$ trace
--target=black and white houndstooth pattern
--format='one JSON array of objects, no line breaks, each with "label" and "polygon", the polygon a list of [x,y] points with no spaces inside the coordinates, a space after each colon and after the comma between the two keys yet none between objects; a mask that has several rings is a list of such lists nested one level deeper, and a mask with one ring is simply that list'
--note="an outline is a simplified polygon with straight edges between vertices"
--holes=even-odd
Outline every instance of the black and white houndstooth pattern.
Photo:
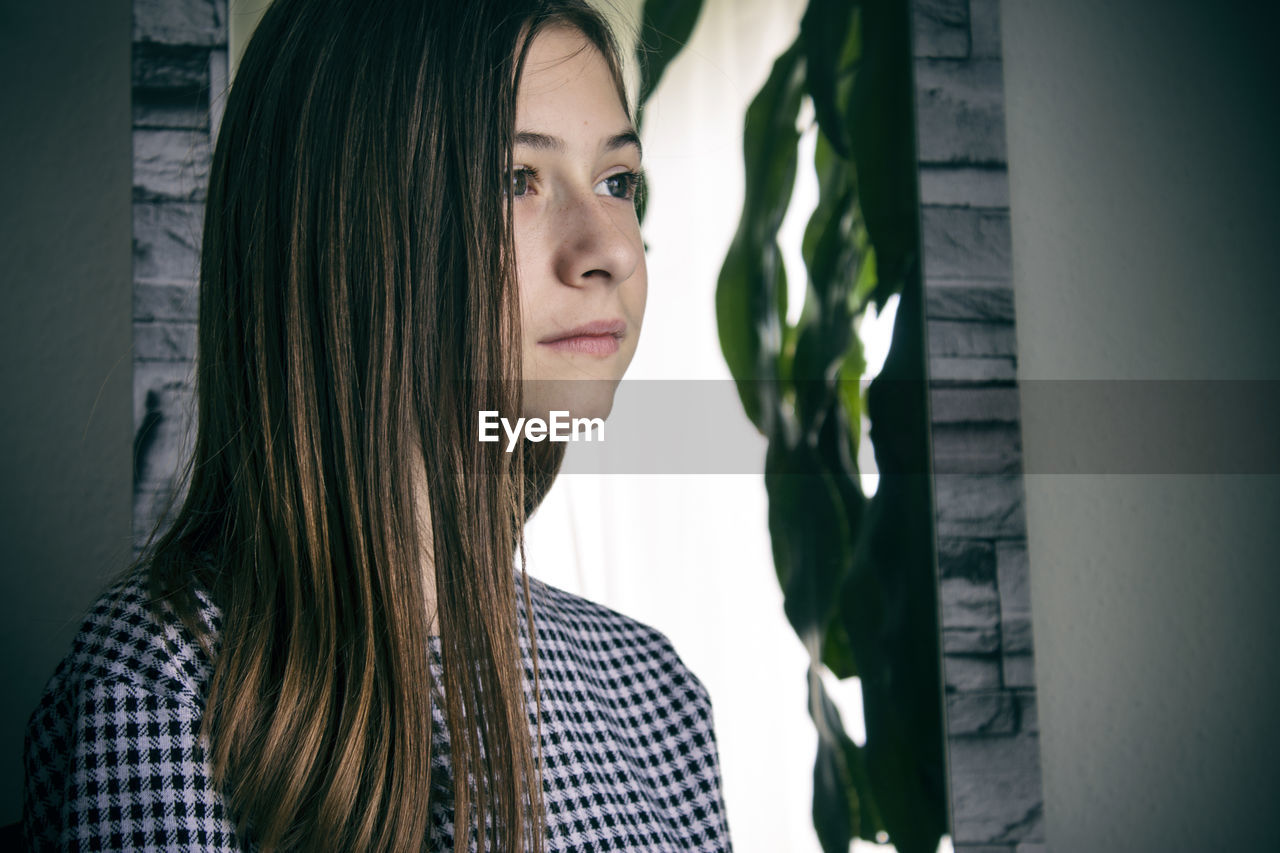
[{"label": "black and white houndstooth pattern", "polygon": [[[147,608],[144,581],[136,576],[116,584],[100,598],[85,621],[70,652],[53,675],[27,729],[24,829],[34,850],[252,850],[254,845],[238,838],[222,795],[214,788],[198,731],[211,667],[208,658],[177,621],[158,623]],[[604,607],[531,579],[538,645],[542,710],[543,789],[549,853],[601,851],[727,851],[731,849],[721,794],[719,768],[708,694],[659,632]],[[448,743],[441,712],[436,708],[433,766],[440,796],[432,796],[429,850],[454,850],[454,824],[448,796]],[[206,617],[217,630],[218,612],[206,599]]]}]

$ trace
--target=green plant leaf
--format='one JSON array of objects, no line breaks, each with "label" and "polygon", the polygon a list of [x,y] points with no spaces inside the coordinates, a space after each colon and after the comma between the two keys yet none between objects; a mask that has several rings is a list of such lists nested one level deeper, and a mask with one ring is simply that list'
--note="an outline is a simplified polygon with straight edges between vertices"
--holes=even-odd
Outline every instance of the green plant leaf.
[{"label": "green plant leaf", "polygon": [[871,241],[876,248],[878,280],[872,298],[881,309],[890,295],[900,291],[907,267],[913,262],[918,228],[918,207],[909,19],[907,6],[893,0],[862,0],[862,56],[845,115],[859,180],[861,206]]},{"label": "green plant leaf", "polygon": [[858,747],[846,733],[838,710],[827,694],[815,670],[811,668],[809,674],[809,709],[819,736],[815,762],[813,816],[816,831],[824,850],[846,853],[853,837],[873,839],[883,828],[876,801],[877,795],[870,782],[865,763],[864,748]]},{"label": "green plant leaf", "polygon": [[845,405],[841,398],[849,386],[843,383],[837,386],[838,392],[828,398],[828,407],[822,427],[818,434],[817,452],[824,466],[831,473],[846,510],[848,523],[855,546],[860,533],[866,506],[866,498],[862,490],[856,454],[856,439],[851,442],[849,436],[856,436],[859,431],[847,415]]},{"label": "green plant leaf", "polygon": [[[749,418],[769,439],[765,473],[772,549],[787,617],[810,653],[810,711],[820,738],[814,768],[814,823],[825,850],[846,851],[852,836],[874,840],[884,830],[902,853],[931,853],[947,827],[928,434],[925,411],[924,354],[908,9],[888,0],[810,0],[799,39],[778,60],[748,111],[745,129],[746,196],[738,229],[717,281],[717,319],[721,345]],[[796,175],[797,111],[804,97],[812,96],[820,130],[814,159],[820,199],[803,236],[807,281],[804,307],[795,328],[786,324],[786,283],[776,239]],[[903,293],[889,356],[881,375],[864,396],[859,383],[866,362],[853,322],[873,302],[881,309],[893,293]],[[848,738],[816,672],[820,661],[842,678],[856,673],[862,681],[868,740],[861,749]],[[856,462],[862,412],[869,412],[881,487],[869,502],[862,492]]]},{"label": "green plant leaf", "polygon": [[[798,335],[799,325],[793,325],[784,322],[782,332],[782,344],[780,350],[778,362],[778,373],[780,384],[789,401],[794,403],[794,395],[792,391],[794,378],[793,366]],[[808,301],[806,300],[804,311],[808,311]],[[801,323],[804,323],[804,315],[802,311]]]},{"label": "green plant leaf", "polygon": [[716,298],[717,324],[721,348],[749,418],[766,436],[774,433],[779,417],[780,390],[777,386],[786,306],[786,278],[776,237],[791,197],[796,167],[796,147],[799,137],[795,125],[801,97],[803,66],[798,45],[794,44],[775,62],[768,80],[747,110],[744,131],[745,198],[739,225],[717,281]]},{"label": "green plant leaf", "polygon": [[861,50],[857,4],[844,0],[810,0],[800,24],[800,36],[803,43],[807,62],[807,88],[813,100],[818,125],[836,152],[843,158],[849,158],[851,149],[847,126],[842,113],[843,102],[838,93],[851,82]]},{"label": "green plant leaf", "polygon": [[638,101],[643,115],[643,108],[659,84],[667,67],[686,45],[699,17],[704,0],[646,0],[642,14],[641,35],[636,51],[642,70],[642,82]]},{"label": "green plant leaf", "polygon": [[842,407],[846,424],[848,452],[856,467],[861,438],[861,430],[863,407],[863,397],[861,389],[862,377],[867,367],[861,340],[855,335],[844,360],[840,366],[838,374],[838,398]]},{"label": "green plant leaf", "polygon": [[[858,232],[859,245],[863,247],[862,252],[862,260],[851,296],[851,312],[856,316],[862,315],[878,285],[875,247],[871,244],[864,225]],[[883,309],[883,303],[879,306]]]},{"label": "green plant leaf", "polygon": [[847,853],[852,840],[857,834],[860,816],[855,792],[844,765],[844,754],[839,745],[820,739],[818,745],[813,780],[814,793],[812,811],[814,826],[824,853]]},{"label": "green plant leaf", "polygon": [[905,270],[905,282],[886,365],[869,390],[867,404],[881,484],[869,504],[854,550],[854,562],[841,595],[840,613],[860,668],[867,730],[866,762],[879,810],[894,846],[903,853],[933,852],[946,825],[941,684],[929,443],[922,285],[917,264]]},{"label": "green plant leaf", "polygon": [[[802,248],[808,274],[806,306],[797,340],[793,372],[796,381],[810,384],[797,390],[797,413],[803,429],[810,432],[821,427],[817,414],[828,409],[831,396],[838,393],[835,386],[853,367],[862,365],[861,344],[855,333],[856,284],[867,244],[858,211],[856,178],[851,164],[839,156],[821,133],[816,140],[814,163],[819,185],[819,201],[806,226]],[[859,424],[860,411],[851,409],[849,423]],[[856,458],[857,429],[852,431]]]},{"label": "green plant leaf", "polygon": [[843,679],[858,676],[856,659],[854,658],[850,642],[838,614],[833,614],[827,626],[827,630],[822,642],[822,655],[821,662],[838,678]]},{"label": "green plant leaf", "polygon": [[716,294],[716,310],[721,350],[734,378],[739,397],[749,418],[762,434],[769,435],[776,431],[781,417],[781,388],[779,382],[782,331],[780,316],[771,297],[775,290],[786,288],[785,273],[779,260],[761,261],[745,239],[734,239],[720,273]]},{"label": "green plant leaf", "polygon": [[815,656],[820,656],[820,643],[836,605],[841,583],[852,559],[852,541],[848,522],[849,514],[833,477],[822,466],[813,448],[802,440],[792,444],[778,439],[770,442],[766,457],[765,485],[768,494],[771,541],[775,564],[784,595],[784,610],[793,627]]},{"label": "green plant leaf", "polygon": [[815,143],[814,166],[819,188],[819,200],[806,226],[802,244],[802,255],[822,312],[830,324],[844,323],[848,315],[847,295],[857,278],[866,241],[858,239],[862,225],[859,206],[857,178],[852,163],[837,153],[824,135],[819,134]]}]

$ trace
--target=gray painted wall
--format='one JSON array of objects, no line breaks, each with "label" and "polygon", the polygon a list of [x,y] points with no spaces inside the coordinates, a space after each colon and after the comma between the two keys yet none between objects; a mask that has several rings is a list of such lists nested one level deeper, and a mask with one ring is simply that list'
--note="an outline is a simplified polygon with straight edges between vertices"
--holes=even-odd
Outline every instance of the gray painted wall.
[{"label": "gray painted wall", "polygon": [[67,649],[83,611],[106,577],[130,559],[131,432],[130,115],[130,2],[126,0],[71,0],[57,4],[5,2],[0,12],[0,253],[4,311],[0,311],[0,393],[5,415],[0,420],[0,685],[0,824],[18,819],[20,809],[22,732],[46,679]]},{"label": "gray painted wall", "polygon": [[[1056,394],[1039,379],[1280,379],[1280,304],[1277,130],[1280,119],[1280,55],[1273,49],[1278,20],[1273,4],[1087,0],[1047,3],[1001,3],[1019,379],[1023,390],[1023,435],[1032,604],[1048,842],[1053,851],[1272,850],[1280,836],[1278,702],[1280,571],[1280,479],[1273,475],[1047,475],[1045,466],[1076,438],[1081,427],[1123,423],[1129,413],[1120,405],[1063,413],[1055,411]],[[1177,426],[1147,422],[1154,443]],[[1219,437],[1240,426],[1225,418],[1216,424]]]}]

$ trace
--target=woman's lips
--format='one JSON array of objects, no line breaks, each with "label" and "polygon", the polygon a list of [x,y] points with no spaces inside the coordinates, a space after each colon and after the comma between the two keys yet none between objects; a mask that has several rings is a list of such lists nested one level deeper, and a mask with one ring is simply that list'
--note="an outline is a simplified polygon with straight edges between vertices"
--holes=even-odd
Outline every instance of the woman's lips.
[{"label": "woman's lips", "polygon": [[626,324],[620,320],[603,320],[589,323],[540,340],[538,344],[563,353],[578,353],[599,356],[608,356],[617,352],[626,330]]},{"label": "woman's lips", "polygon": [[583,335],[554,340],[541,344],[557,351],[569,353],[580,353],[601,356],[613,355],[619,348],[619,338],[612,335]]}]

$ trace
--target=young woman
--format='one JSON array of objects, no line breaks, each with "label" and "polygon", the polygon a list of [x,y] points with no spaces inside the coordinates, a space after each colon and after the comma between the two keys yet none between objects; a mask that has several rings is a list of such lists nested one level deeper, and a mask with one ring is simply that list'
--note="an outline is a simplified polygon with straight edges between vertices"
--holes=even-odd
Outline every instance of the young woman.
[{"label": "young woman", "polygon": [[35,849],[709,851],[729,849],[708,696],[659,633],[605,608],[529,579],[516,565],[525,520],[551,484],[564,445],[478,441],[478,413],[543,416],[553,408],[602,417],[637,344],[648,282],[635,208],[642,152],[628,114],[616,50],[600,18],[580,1],[274,0],[246,51],[225,111],[212,167],[203,240],[197,377],[198,430],[187,495],[175,521],[138,566],[99,599],[29,723],[24,830]]}]

